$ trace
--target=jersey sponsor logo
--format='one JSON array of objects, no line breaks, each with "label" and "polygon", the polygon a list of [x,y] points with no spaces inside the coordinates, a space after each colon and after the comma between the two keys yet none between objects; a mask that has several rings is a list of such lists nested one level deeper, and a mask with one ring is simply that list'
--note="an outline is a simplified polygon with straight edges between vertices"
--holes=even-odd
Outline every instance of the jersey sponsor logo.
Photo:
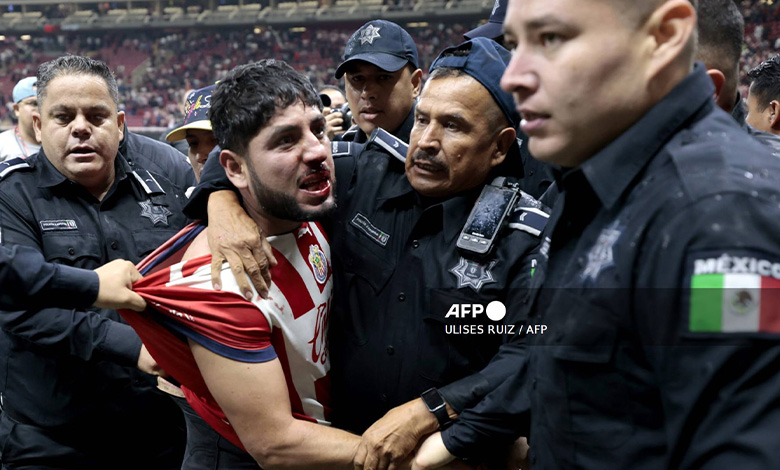
[{"label": "jersey sponsor logo", "polygon": [[388,242],[390,235],[384,232],[372,224],[367,217],[360,213],[357,213],[353,218],[350,224],[369,237],[374,242],[384,247]]},{"label": "jersey sponsor logo", "polygon": [[623,229],[619,226],[617,220],[607,227],[603,229],[594,245],[588,253],[588,262],[581,276],[584,281],[588,279],[595,281],[603,270],[614,265],[613,247],[620,237]]},{"label": "jersey sponsor logo", "polygon": [[69,219],[62,219],[58,220],[42,220],[39,222],[42,232],[57,231],[69,231],[78,230],[78,228],[75,220]]},{"label": "jersey sponsor logo", "polygon": [[316,281],[320,284],[324,284],[327,278],[327,263],[323,251],[316,245],[310,245],[309,250],[308,260],[313,270]]},{"label": "jersey sponsor logo", "polygon": [[173,215],[165,206],[155,205],[150,201],[144,201],[142,202],[138,202],[142,209],[140,216],[148,218],[154,226],[160,223],[168,227],[168,216]]},{"label": "jersey sponsor logo", "polygon": [[774,278],[780,280],[780,263],[774,263],[768,260],[754,257],[746,257],[732,256],[724,254],[719,257],[698,259],[694,260],[694,275],[713,274],[755,274]]},{"label": "jersey sponsor logo", "polygon": [[311,359],[314,364],[326,364],[328,356],[327,331],[330,309],[330,299],[328,302],[320,304],[317,308],[317,317],[315,325],[314,336],[308,343],[312,345],[311,354]]},{"label": "jersey sponsor logo", "polygon": [[466,259],[461,257],[459,263],[448,271],[458,279],[458,288],[470,287],[477,292],[486,284],[496,282],[490,270],[494,267],[497,261],[495,260],[486,265],[478,263],[475,261]]}]

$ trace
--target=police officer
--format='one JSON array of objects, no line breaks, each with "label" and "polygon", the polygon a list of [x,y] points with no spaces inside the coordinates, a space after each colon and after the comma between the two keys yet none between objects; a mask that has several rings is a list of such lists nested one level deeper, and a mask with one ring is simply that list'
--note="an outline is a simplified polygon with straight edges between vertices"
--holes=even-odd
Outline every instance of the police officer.
[{"label": "police officer", "polygon": [[[505,24],[507,40],[516,47],[502,84],[514,92],[534,156],[567,168],[558,180],[562,192],[550,218],[542,250],[549,257],[546,272],[534,277],[531,320],[550,329],[529,341],[529,365],[475,409],[475,413],[443,434],[447,450],[460,457],[478,452],[481,443],[528,433],[527,415],[506,413],[505,422],[515,426],[514,434],[500,424],[501,404],[511,400],[530,403],[531,468],[538,469],[655,469],[778,468],[780,461],[775,431],[780,420],[780,353],[776,290],[765,288],[780,283],[780,206],[780,163],[714,104],[712,83],[702,65],[693,66],[695,11],[688,1],[511,0]],[[449,439],[448,434],[469,438]]]},{"label": "police officer", "polygon": [[54,307],[87,308],[93,305],[104,308],[128,308],[139,311],[145,309],[145,301],[131,290],[133,282],[142,277],[133,264],[124,260],[114,260],[94,270],[81,269],[47,262],[40,252],[26,246],[15,246],[10,249],[0,245],[0,308],[8,309]]},{"label": "police officer", "polygon": [[[356,162],[353,176],[338,184],[350,186],[341,200],[331,244],[337,290],[331,326],[333,424],[365,435],[355,460],[356,468],[384,468],[401,462],[424,436],[449,423],[454,415],[476,403],[487,391],[497,386],[524,359],[518,325],[524,321],[523,303],[534,267],[533,253],[547,217],[536,200],[524,193],[516,210],[517,219],[525,222],[497,235],[487,256],[461,245],[464,240],[486,245],[493,232],[485,222],[493,217],[497,230],[503,205],[495,176],[513,176],[521,165],[515,127],[520,122],[510,95],[499,88],[499,81],[511,54],[492,40],[479,38],[445,50],[434,62],[416,110],[409,148],[382,130],[375,131]],[[485,306],[496,299],[504,303],[508,315],[501,324],[480,313],[467,314],[471,305]],[[503,337],[495,326],[507,327]]]},{"label": "police officer", "polygon": [[[156,390],[156,378],[148,374],[161,372],[130,327],[113,310],[79,310],[51,309],[5,312],[1,317],[5,384],[3,395],[4,414],[0,423],[4,468],[180,468],[183,443],[181,414],[171,400]],[[83,57],[66,56],[41,65],[38,75],[40,115],[35,117],[35,127],[42,140],[42,152],[5,174],[0,190],[0,220],[3,245],[25,245],[41,251],[47,260],[90,270],[114,258],[125,258],[136,263],[187,223],[182,211],[184,192],[159,173],[147,171],[137,164],[132,169],[118,149],[124,123],[124,114],[117,111],[118,92],[115,79],[104,63]]]},{"label": "police officer", "polygon": [[408,142],[413,122],[413,107],[422,85],[422,72],[419,67],[417,47],[408,32],[395,23],[384,20],[374,20],[365,24],[352,35],[346,45],[342,63],[337,68],[334,78],[339,79],[344,75],[347,101],[356,124],[341,136],[339,140],[365,143],[369,135],[377,128],[383,128],[404,142]]}]

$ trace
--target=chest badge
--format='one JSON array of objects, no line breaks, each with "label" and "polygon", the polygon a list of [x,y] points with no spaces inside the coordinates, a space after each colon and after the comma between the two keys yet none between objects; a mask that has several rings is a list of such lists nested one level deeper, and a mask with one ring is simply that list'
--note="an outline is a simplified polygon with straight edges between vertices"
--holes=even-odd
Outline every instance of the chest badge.
[{"label": "chest badge", "polygon": [[475,292],[479,292],[483,285],[495,282],[490,270],[493,268],[497,261],[494,260],[487,265],[480,264],[474,261],[461,257],[459,263],[448,271],[457,277],[458,283],[458,288],[471,287]]},{"label": "chest badge", "polygon": [[168,216],[173,215],[166,207],[152,204],[151,201],[138,202],[142,209],[140,216],[148,218],[154,225],[161,223],[168,227]]},{"label": "chest badge", "polygon": [[308,260],[313,270],[314,276],[318,283],[324,284],[327,278],[327,263],[325,257],[325,255],[319,247],[315,245],[310,245]]},{"label": "chest badge", "polygon": [[601,231],[596,242],[587,255],[588,262],[581,276],[582,280],[590,280],[595,281],[603,270],[614,265],[613,247],[620,237],[622,233],[622,228],[618,226],[618,222],[615,221]]}]

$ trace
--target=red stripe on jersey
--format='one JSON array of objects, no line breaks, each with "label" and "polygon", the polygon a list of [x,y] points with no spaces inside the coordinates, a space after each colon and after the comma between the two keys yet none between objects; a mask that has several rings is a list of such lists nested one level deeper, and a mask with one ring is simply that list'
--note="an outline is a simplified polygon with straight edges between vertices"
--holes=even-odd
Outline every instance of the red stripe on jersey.
[{"label": "red stripe on jersey", "polygon": [[[306,223],[298,232],[296,236],[296,243],[299,251],[314,279],[319,289],[320,293],[324,290],[331,275],[332,270],[328,258],[320,246],[318,240],[314,234],[310,224]],[[322,255],[318,257],[321,258],[326,270],[326,276],[322,282],[317,280],[317,274],[312,259],[315,255],[312,248],[316,246],[316,250]],[[321,227],[318,227],[321,233]]]},{"label": "red stripe on jersey", "polygon": [[323,405],[323,411],[324,417],[327,421],[331,421],[331,409],[328,405],[331,403],[330,394],[331,387],[330,382],[330,375],[328,374],[314,382],[315,390],[315,396],[318,402]]},{"label": "red stripe on jersey", "polygon": [[[193,275],[199,268],[203,266],[211,263],[212,257],[210,254],[194,258],[189,260],[185,262],[181,269],[182,277],[188,277]],[[183,252],[186,250],[180,250]]]},{"label": "red stripe on jersey", "polygon": [[158,311],[191,331],[231,348],[251,351],[268,348],[271,344],[269,332],[271,328],[266,318],[254,304],[235,293],[223,291],[212,291],[181,286],[159,286],[137,287],[135,291]]},{"label": "red stripe on jersey", "polygon": [[273,248],[273,253],[278,263],[271,270],[272,282],[278,287],[282,294],[286,299],[292,310],[293,318],[296,319],[313,309],[315,306],[312,300],[307,287],[300,275],[291,263],[275,248]]},{"label": "red stripe on jersey", "polygon": [[761,283],[760,304],[760,313],[759,317],[760,321],[759,328],[759,332],[776,333],[780,333],[780,281],[776,279],[768,277],[762,277]]},{"label": "red stripe on jersey", "polygon": [[302,402],[299,396],[292,380],[292,373],[290,369],[284,336],[284,333],[281,328],[274,328],[271,334],[271,341],[274,346],[278,358],[284,374],[289,396],[292,414],[299,419],[311,420],[311,418],[305,415],[303,408]]}]

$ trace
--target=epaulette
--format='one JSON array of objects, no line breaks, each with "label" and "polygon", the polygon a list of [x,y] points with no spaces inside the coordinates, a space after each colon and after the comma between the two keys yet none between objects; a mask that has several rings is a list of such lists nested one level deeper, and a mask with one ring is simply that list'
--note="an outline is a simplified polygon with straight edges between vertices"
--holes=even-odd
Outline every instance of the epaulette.
[{"label": "epaulette", "polygon": [[31,169],[32,168],[28,162],[23,158],[19,157],[3,161],[5,162],[0,163],[0,180],[4,179],[8,175],[13,172],[19,170]]},{"label": "epaulette", "polygon": [[543,205],[543,204],[525,192],[520,191],[520,195],[509,217],[509,227],[516,230],[524,231],[533,235],[539,237],[543,231],[549,219],[549,213]]},{"label": "epaulette", "polygon": [[332,157],[335,158],[343,157],[351,155],[353,150],[353,142],[349,141],[332,141],[331,144]]},{"label": "epaulette", "polygon": [[367,144],[368,146],[372,141],[378,145],[402,162],[406,162],[406,156],[408,149],[408,145],[398,138],[378,127],[372,134]]}]

